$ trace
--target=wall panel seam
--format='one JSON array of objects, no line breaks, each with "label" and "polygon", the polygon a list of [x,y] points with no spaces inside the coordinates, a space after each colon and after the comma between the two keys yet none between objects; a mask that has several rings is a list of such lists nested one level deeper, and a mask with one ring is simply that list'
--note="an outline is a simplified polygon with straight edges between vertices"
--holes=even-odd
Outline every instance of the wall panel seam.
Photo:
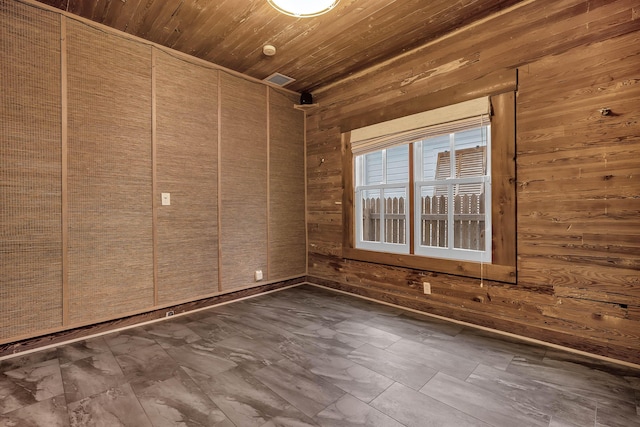
[{"label": "wall panel seam", "polygon": [[307,167],[308,163],[307,158],[307,121],[308,117],[306,111],[303,111],[303,150],[304,192],[304,223],[305,231],[304,235],[305,241],[305,274],[309,276],[309,238],[308,225],[309,221],[308,206],[308,174]]},{"label": "wall panel seam", "polygon": [[[153,47],[178,59],[184,60],[194,65],[225,72],[248,81],[261,84],[267,87],[271,87],[264,81],[223,66],[165,46],[108,26],[91,20],[70,12],[41,2],[37,0],[13,0],[22,4],[41,10],[58,14],[66,18],[71,19],[85,25],[89,25],[93,28],[108,34],[127,40]],[[282,87],[278,87],[278,90],[287,93],[298,95],[298,92]]]},{"label": "wall panel seam", "polygon": [[266,226],[267,224],[266,231],[266,256],[267,266],[266,277],[267,281],[271,278],[270,274],[271,268],[271,240],[270,242],[271,234],[271,200],[270,185],[271,177],[270,173],[271,159],[270,153],[271,145],[271,112],[270,91],[270,87],[265,87],[266,95],[266,163],[267,161],[266,170]]},{"label": "wall panel seam", "polygon": [[158,232],[157,228],[158,222],[157,183],[157,101],[156,80],[157,76],[156,65],[156,61],[157,57],[156,48],[152,46],[151,49],[151,133],[152,193],[152,250],[154,302],[153,303],[154,307],[158,305],[159,300],[158,277]]},{"label": "wall panel seam", "polygon": [[222,137],[222,82],[221,73],[218,71],[217,76],[217,195],[217,231],[218,253],[217,261],[218,265],[218,292],[222,292],[222,282],[223,278],[222,269],[222,252],[221,233],[222,229],[221,225],[222,215],[221,211],[222,207],[222,195],[221,186],[222,164],[221,157]]},{"label": "wall panel seam", "polygon": [[62,254],[62,325],[67,326],[69,322],[68,255],[68,225],[69,221],[68,214],[68,102],[67,50],[66,17],[60,14],[60,56],[61,102],[61,232]]}]

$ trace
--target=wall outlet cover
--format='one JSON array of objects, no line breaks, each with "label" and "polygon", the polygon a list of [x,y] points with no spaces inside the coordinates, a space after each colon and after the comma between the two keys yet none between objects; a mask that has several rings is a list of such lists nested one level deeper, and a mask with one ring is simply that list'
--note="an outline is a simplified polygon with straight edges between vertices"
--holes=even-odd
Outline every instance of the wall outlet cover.
[{"label": "wall outlet cover", "polygon": [[424,294],[431,294],[431,287],[430,282],[423,282],[423,286]]}]

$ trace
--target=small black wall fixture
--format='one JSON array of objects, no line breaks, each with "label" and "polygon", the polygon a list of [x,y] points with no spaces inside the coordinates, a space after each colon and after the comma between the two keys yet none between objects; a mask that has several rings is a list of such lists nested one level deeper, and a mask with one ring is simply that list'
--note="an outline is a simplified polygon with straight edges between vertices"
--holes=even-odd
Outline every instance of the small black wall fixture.
[{"label": "small black wall fixture", "polygon": [[300,98],[300,105],[309,105],[313,104],[313,98],[311,93],[306,92],[302,92]]}]

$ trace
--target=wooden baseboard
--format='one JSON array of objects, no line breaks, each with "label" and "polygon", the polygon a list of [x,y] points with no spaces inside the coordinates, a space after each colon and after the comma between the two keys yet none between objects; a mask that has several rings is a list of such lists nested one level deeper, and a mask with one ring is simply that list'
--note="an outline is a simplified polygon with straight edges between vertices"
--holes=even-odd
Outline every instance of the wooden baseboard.
[{"label": "wooden baseboard", "polygon": [[175,316],[205,309],[218,305],[240,300],[299,285],[306,282],[306,276],[300,277],[254,287],[243,289],[237,291],[180,304],[126,317],[44,335],[4,344],[0,344],[0,360],[22,355],[72,342],[121,330],[164,319],[168,311],[173,311]]},{"label": "wooden baseboard", "polygon": [[[640,364],[623,359],[624,352],[618,352],[610,347],[599,346],[596,342],[590,344],[591,351],[580,350],[571,346],[572,342],[576,340],[574,336],[549,331],[539,328],[535,329],[540,337],[531,337],[481,324],[483,320],[479,318],[480,323],[476,324],[433,313],[425,308],[426,304],[413,300],[403,300],[393,296],[389,297],[358,286],[341,283],[312,276],[307,276],[307,284],[323,288],[375,302],[469,327],[486,331],[523,341],[576,354],[640,370]],[[580,346],[584,347],[584,343],[580,342]]]},{"label": "wooden baseboard", "polygon": [[525,336],[516,333],[459,320],[429,312],[413,304],[418,302],[412,301],[412,304],[403,304],[403,301],[389,301],[368,293],[365,289],[312,276],[303,276],[293,279],[240,290],[225,294],[155,310],[149,312],[91,325],[0,345],[0,360],[6,359],[85,339],[166,319],[166,312],[171,310],[177,316],[240,300],[305,284],[316,286],[386,305],[421,314],[462,325],[491,332],[519,340],[565,351],[600,360],[633,368],[640,369],[640,365],[626,360],[597,352],[589,352],[573,348],[568,344],[559,344],[549,340]]}]

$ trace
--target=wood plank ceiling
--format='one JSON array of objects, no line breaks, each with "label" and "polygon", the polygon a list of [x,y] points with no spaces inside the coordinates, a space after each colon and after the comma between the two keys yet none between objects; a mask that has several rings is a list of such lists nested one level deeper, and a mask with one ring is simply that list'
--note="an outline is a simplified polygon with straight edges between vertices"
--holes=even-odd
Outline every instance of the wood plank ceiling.
[{"label": "wood plank ceiling", "polygon": [[[320,17],[302,19],[282,15],[269,6],[266,0],[40,0],[41,2],[145,39],[183,52],[259,79],[278,72],[297,80],[285,87],[297,91],[313,91],[453,31],[523,0],[342,0],[334,10]],[[262,48],[266,43],[276,46],[277,54],[271,58],[263,55]]]}]

